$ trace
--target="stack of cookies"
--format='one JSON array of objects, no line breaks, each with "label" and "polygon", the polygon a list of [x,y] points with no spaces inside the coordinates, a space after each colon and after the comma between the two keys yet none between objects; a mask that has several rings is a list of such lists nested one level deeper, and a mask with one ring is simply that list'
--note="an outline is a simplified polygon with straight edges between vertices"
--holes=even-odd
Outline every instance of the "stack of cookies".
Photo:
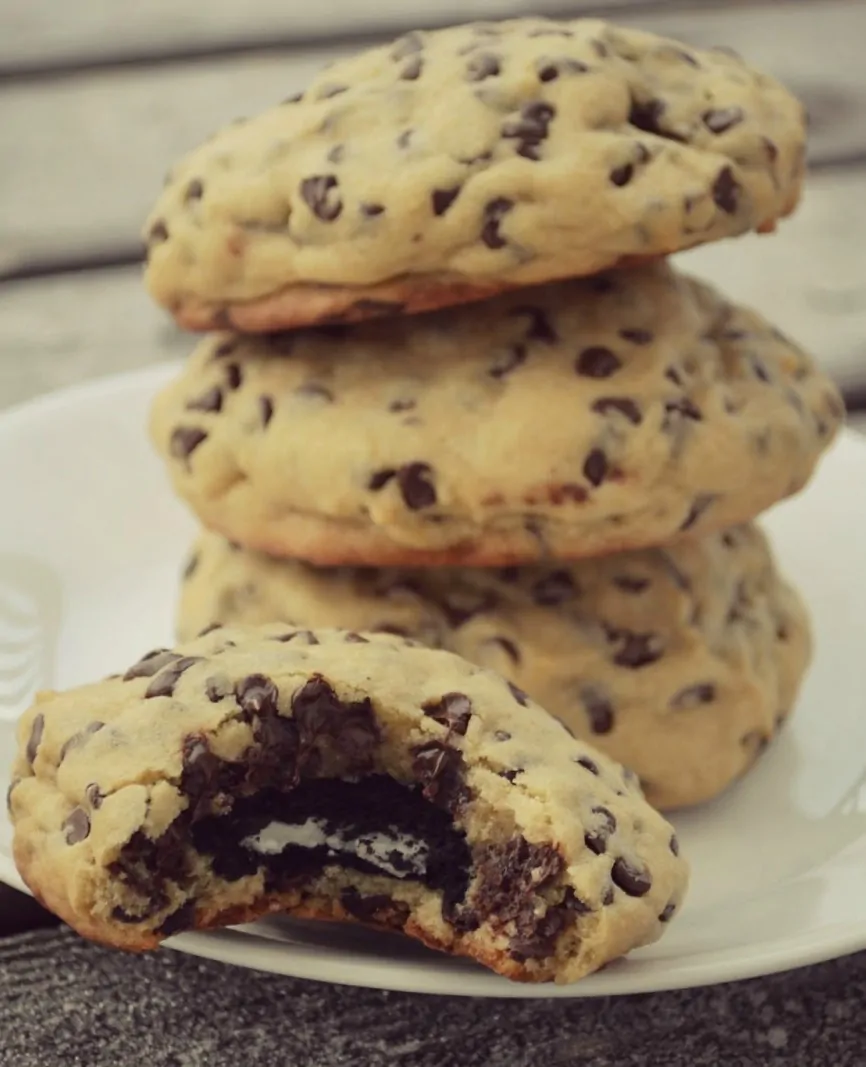
[{"label": "stack of cookies", "polygon": [[804,606],[779,574],[755,516],[805,485],[844,417],[840,396],[807,355],[764,319],[673,268],[663,256],[700,243],[773,227],[799,200],[805,153],[803,109],[783,87],[725,50],[703,52],[597,21],[530,19],[416,34],[329,67],[304,94],[214,137],[175,168],[147,226],[149,291],[188,329],[213,330],[153,407],[152,433],[177,489],[206,526],[185,573],[178,628],[185,639],[211,624],[287,619],[301,626],[345,626],[404,634],[494,668],[537,699],[572,730],[636,771],[651,802],[666,809],[708,800],[750,767],[790,711],[810,654]]},{"label": "stack of cookies", "polygon": [[157,649],[119,675],[68,694],[43,694],[22,720],[10,799],[18,865],[31,889],[83,933],[126,948],[149,948],[174,933],[245,921],[273,911],[375,924],[475,959],[513,979],[572,981],[661,934],[680,907],[688,873],[671,826],[655,811],[709,800],[753,764],[791,709],[811,651],[807,616],[753,519],[805,485],[844,417],[839,394],[804,353],[765,320],[674,269],[663,257],[699,243],[772,227],[797,204],[804,164],[803,112],[786,90],[726,52],[702,52],[600,22],[531,19],[416,34],[332,66],[301,96],[219,134],[177,166],[148,224],[148,289],[186,328],[211,332],[153,406],[152,434],[177,490],[205,527],[184,574],[177,650]]}]

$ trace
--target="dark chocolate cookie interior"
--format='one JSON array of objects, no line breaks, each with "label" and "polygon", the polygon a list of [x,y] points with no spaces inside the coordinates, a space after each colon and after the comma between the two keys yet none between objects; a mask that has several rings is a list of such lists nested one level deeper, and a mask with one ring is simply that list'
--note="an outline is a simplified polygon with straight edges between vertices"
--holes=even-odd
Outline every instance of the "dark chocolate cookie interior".
[{"label": "dark chocolate cookie interior", "polygon": [[209,816],[192,827],[192,842],[197,851],[210,856],[215,874],[230,882],[266,869],[269,887],[276,890],[317,874],[326,866],[339,866],[371,874],[384,874],[397,879],[419,881],[432,889],[441,890],[448,901],[462,901],[466,894],[471,857],[464,835],[454,827],[448,813],[424,799],[419,789],[406,787],[386,775],[371,775],[359,780],[314,779],[301,782],[291,793],[269,789],[236,802],[230,814]]}]

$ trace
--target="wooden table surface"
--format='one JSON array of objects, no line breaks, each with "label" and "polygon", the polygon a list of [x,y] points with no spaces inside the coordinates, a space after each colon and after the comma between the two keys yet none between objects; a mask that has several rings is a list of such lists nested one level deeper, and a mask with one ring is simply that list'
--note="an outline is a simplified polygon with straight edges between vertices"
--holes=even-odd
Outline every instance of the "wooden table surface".
[{"label": "wooden table surface", "polygon": [[[607,14],[700,44],[726,44],[784,79],[807,101],[812,117],[811,181],[803,208],[771,238],[751,237],[690,252],[680,260],[739,299],[753,303],[806,345],[844,385],[852,408],[866,407],[866,84],[863,45],[866,34],[866,3],[854,0],[769,0],[765,3],[633,0],[600,3],[515,0],[213,0],[206,4],[189,0],[0,0],[0,407],[15,404],[53,388],[183,355],[191,346],[146,299],[140,286],[138,229],[170,163],[214,128],[299,90],[321,64],[364,43],[417,26],[530,12]],[[0,888],[0,935],[47,921],[32,904]]]}]

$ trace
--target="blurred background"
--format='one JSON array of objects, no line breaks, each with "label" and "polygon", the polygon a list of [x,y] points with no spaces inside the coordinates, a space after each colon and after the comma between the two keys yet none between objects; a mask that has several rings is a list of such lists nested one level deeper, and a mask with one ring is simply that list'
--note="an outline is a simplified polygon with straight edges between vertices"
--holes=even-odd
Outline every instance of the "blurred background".
[{"label": "blurred background", "polygon": [[851,409],[866,408],[866,4],[857,0],[610,0],[603,2],[540,0],[138,0],[0,0],[0,406],[8,406],[51,388],[185,354],[192,347],[147,300],[140,286],[138,229],[173,159],[229,120],[257,111],[303,88],[315,70],[332,58],[412,28],[523,14],[600,15],[704,45],[727,45],[784,80],[806,101],[812,120],[811,173],[805,204],[773,239],[751,237],[688,253],[679,260],[741,301],[751,303],[808,347],[843,385]]}]

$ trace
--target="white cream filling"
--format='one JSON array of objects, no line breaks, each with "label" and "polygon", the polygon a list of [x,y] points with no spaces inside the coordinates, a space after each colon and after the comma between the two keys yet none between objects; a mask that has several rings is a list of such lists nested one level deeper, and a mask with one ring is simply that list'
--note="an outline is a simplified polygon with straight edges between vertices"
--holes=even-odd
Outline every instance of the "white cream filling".
[{"label": "white cream filling", "polygon": [[[425,842],[395,831],[391,833],[373,832],[354,837],[345,837],[342,832],[328,833],[323,820],[314,817],[301,824],[290,824],[274,821],[255,834],[241,840],[242,847],[263,855],[278,855],[290,846],[309,848],[327,847],[330,856],[352,855],[379,868],[386,873],[398,878],[405,878],[413,875],[424,876],[430,850]],[[394,862],[398,857],[401,862],[399,868]]]}]

